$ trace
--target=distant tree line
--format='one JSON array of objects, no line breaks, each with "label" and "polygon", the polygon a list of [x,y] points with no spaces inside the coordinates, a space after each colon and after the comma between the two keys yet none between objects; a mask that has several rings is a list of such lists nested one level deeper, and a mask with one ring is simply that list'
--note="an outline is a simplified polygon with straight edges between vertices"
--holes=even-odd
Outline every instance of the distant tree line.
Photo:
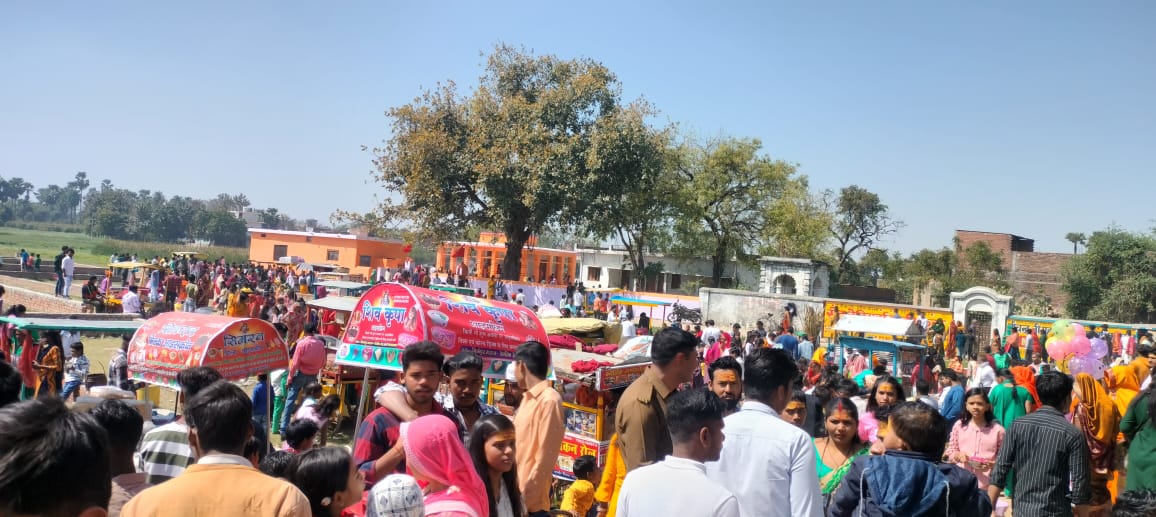
[{"label": "distant tree line", "polygon": [[[54,223],[77,226],[89,235],[125,240],[149,242],[186,242],[194,240],[205,240],[219,246],[245,246],[247,242],[247,225],[233,213],[247,209],[250,203],[244,194],[221,194],[209,201],[183,196],[168,197],[160,191],[140,190],[136,191],[116,187],[107,179],[91,189],[86,172],[78,172],[74,180],[64,185],[49,185],[38,189],[21,177],[0,178],[0,224],[12,224],[17,222],[40,223]],[[259,212],[263,219],[281,228],[294,222],[274,209]]]}]

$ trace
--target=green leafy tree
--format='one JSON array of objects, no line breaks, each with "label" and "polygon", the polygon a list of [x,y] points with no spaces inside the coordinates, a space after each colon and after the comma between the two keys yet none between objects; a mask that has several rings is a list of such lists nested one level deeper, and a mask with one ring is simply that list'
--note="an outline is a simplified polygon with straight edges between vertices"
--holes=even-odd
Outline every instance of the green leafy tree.
[{"label": "green leafy tree", "polygon": [[767,255],[825,260],[830,260],[831,256],[829,228],[833,222],[833,217],[820,196],[810,191],[805,177],[788,184],[782,196],[776,201],[767,213],[768,220],[764,237],[766,244],[761,253]]},{"label": "green leafy tree", "polygon": [[1102,231],[1094,232],[1087,241],[1085,252],[1072,258],[1062,270],[1063,289],[1069,296],[1066,306],[1066,315],[1074,318],[1135,323],[1156,323],[1156,240],[1152,236],[1130,233],[1115,227]]},{"label": "green leafy tree", "polygon": [[373,214],[338,214],[368,225],[403,224],[421,235],[440,240],[459,236],[471,227],[501,230],[506,235],[506,253],[502,266],[503,277],[511,280],[520,274],[522,250],[530,237],[548,227],[576,228],[595,214],[596,201],[623,192],[631,180],[612,166],[623,160],[602,154],[619,148],[596,144],[602,131],[612,131],[620,109],[620,86],[615,76],[603,65],[589,59],[564,60],[550,55],[536,56],[503,44],[490,54],[478,87],[467,97],[460,96],[453,82],[423,92],[412,103],[387,110],[392,123],[392,136],[382,147],[374,149],[377,180],[389,194]]},{"label": "green leafy tree", "polygon": [[619,195],[607,196],[594,200],[594,212],[606,215],[589,217],[583,226],[584,233],[600,239],[613,238],[622,243],[626,251],[627,263],[633,272],[643,272],[632,276],[634,290],[641,290],[645,281],[654,278],[645,275],[654,268],[648,269],[647,254],[665,250],[670,242],[670,224],[677,211],[675,199],[680,194],[672,171],[677,151],[671,145],[672,129],[657,130],[647,125],[645,119],[653,113],[649,106],[637,103],[611,115],[592,141],[597,167],[606,170],[614,170],[614,174],[628,179],[629,184]]},{"label": "green leafy tree", "polygon": [[762,143],[757,139],[724,138],[688,148],[677,171],[682,177],[678,201],[678,216],[675,220],[673,253],[680,258],[696,257],[708,252],[712,263],[711,285],[720,286],[726,264],[733,260],[752,263],[763,246],[762,239],[768,232],[768,211],[788,192],[795,192],[804,178],[797,174],[795,165],[760,154]]},{"label": "green leafy tree", "polygon": [[227,246],[244,246],[247,242],[247,228],[244,222],[227,211],[206,211],[199,215],[196,225],[195,237],[211,241],[214,245]]},{"label": "green leafy tree", "polygon": [[850,283],[854,281],[855,270],[852,266],[855,255],[873,249],[882,239],[899,231],[903,226],[902,222],[892,217],[888,208],[875,193],[856,185],[851,185],[840,190],[836,197],[831,191],[826,194],[826,198],[833,214],[829,231],[835,242],[836,268],[836,277],[840,283]]}]

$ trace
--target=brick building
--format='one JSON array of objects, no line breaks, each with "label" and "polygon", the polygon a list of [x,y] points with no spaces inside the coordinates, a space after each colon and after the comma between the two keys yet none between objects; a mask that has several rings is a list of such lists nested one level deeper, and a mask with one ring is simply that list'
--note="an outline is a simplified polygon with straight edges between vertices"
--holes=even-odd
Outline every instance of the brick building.
[{"label": "brick building", "polygon": [[1050,298],[1052,307],[1062,311],[1068,297],[1062,290],[1061,270],[1072,255],[1064,253],[1043,253],[1034,251],[1034,240],[1012,234],[961,230],[955,230],[955,237],[960,249],[965,249],[978,242],[985,242],[1003,258],[1002,266],[1013,286],[1013,294],[1018,298],[1027,295],[1040,294]]}]

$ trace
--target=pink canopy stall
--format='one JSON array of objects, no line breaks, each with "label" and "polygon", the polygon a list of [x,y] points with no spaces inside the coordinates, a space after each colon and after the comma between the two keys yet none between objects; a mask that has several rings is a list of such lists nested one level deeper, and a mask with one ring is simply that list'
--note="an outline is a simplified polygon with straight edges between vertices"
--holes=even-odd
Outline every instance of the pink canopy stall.
[{"label": "pink canopy stall", "polygon": [[178,388],[176,377],[181,370],[198,366],[214,367],[226,380],[241,380],[253,375],[288,368],[289,358],[286,343],[270,323],[255,318],[242,318],[181,312],[166,312],[147,320],[134,334],[128,352],[130,377],[151,384]]},{"label": "pink canopy stall", "polygon": [[[446,357],[465,351],[473,352],[482,358],[484,363],[483,376],[493,379],[501,379],[518,346],[528,340],[548,344],[547,333],[536,315],[526,307],[456,293],[426,289],[398,283],[383,283],[374,286],[361,296],[351,313],[335,361],[339,364],[366,368],[362,386],[367,386],[370,369],[402,371],[401,355],[406,346],[421,341],[432,341],[438,344]],[[357,426],[364,414],[368,390],[363,390],[358,408]]]},{"label": "pink canopy stall", "polygon": [[411,343],[428,340],[438,343],[446,357],[465,351],[474,352],[485,362],[484,377],[502,379],[518,345],[527,341],[549,342],[546,332],[537,316],[526,307],[454,293],[427,289],[396,283],[383,283],[375,286],[362,295],[351,314],[336,359],[338,364],[401,371],[401,351]]}]

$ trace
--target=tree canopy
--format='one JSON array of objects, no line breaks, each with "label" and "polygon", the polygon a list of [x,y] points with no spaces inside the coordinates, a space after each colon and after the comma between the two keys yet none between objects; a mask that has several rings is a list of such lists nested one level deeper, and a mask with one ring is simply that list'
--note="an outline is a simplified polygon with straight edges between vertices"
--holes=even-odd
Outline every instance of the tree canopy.
[{"label": "tree canopy", "polygon": [[1069,296],[1066,306],[1066,315],[1074,318],[1135,323],[1156,323],[1156,240],[1153,236],[1126,232],[1116,228],[1095,232],[1088,238],[1084,253],[1073,257],[1062,271],[1063,289]]},{"label": "tree canopy", "polygon": [[719,287],[726,264],[731,261],[752,262],[764,245],[771,219],[768,214],[787,194],[806,189],[805,178],[799,175],[795,165],[761,154],[761,140],[748,138],[720,138],[699,146],[687,146],[677,168],[680,190],[677,199],[678,216],[675,220],[673,252],[679,257],[708,255],[712,263],[711,284]]},{"label": "tree canopy", "polygon": [[470,228],[499,228],[506,236],[506,254],[502,267],[503,278],[516,278],[520,271],[522,250],[529,237],[550,225],[578,228],[594,213],[603,198],[616,195],[628,187],[631,179],[619,165],[628,160],[612,154],[631,149],[602,138],[603,134],[620,134],[623,108],[618,80],[605,66],[591,59],[561,59],[551,55],[536,56],[502,44],[490,54],[479,84],[469,96],[461,96],[452,81],[422,92],[413,102],[390,109],[387,114],[392,120],[392,136],[382,147],[374,149],[377,179],[390,195],[374,214],[376,221],[409,224],[421,235],[445,239],[457,237]]}]

